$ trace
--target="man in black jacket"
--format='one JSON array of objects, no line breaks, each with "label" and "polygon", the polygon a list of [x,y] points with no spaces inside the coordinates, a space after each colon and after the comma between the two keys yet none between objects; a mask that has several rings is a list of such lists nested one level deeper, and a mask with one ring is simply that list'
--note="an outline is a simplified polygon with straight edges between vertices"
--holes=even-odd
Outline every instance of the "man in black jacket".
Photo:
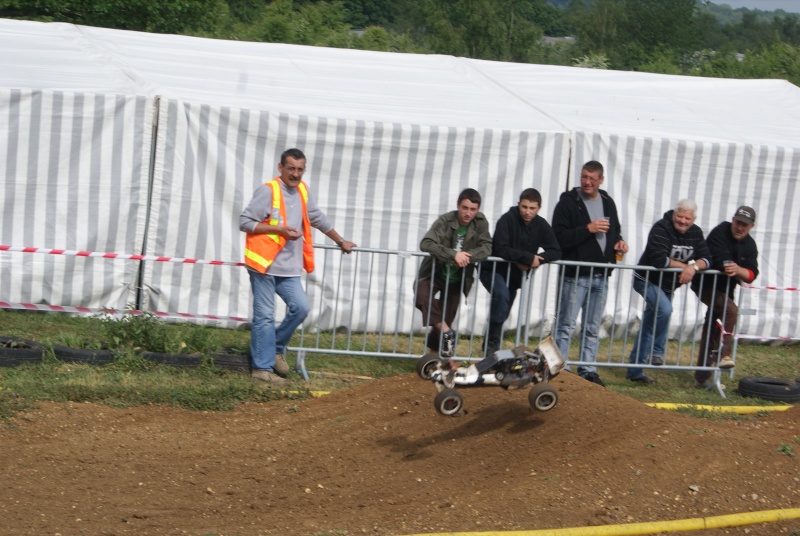
[{"label": "man in black jacket", "polygon": [[[608,264],[612,265],[628,251],[628,247],[621,234],[621,226],[614,201],[600,186],[604,182],[603,165],[596,161],[588,161],[581,170],[580,186],[562,194],[553,214],[553,229],[562,251],[562,260]],[[580,339],[580,361],[595,363],[599,341],[599,330],[607,295],[607,280],[612,268],[562,266],[559,285],[560,295],[555,341],[563,357],[567,359],[572,334],[575,328],[578,312],[582,310],[582,333]],[[594,366],[586,364],[578,368],[579,375],[591,382],[604,386]]]},{"label": "man in black jacket", "polygon": [[[651,355],[650,365],[663,366],[674,291],[678,287],[691,281],[698,272],[707,269],[711,261],[711,255],[700,227],[695,224],[697,205],[693,200],[685,199],[679,201],[676,208],[667,212],[651,228],[645,250],[637,265],[658,268],[681,268],[681,272],[666,272],[658,270],[635,270],[632,288],[645,299],[645,308],[638,337],[633,346],[629,361],[633,364],[646,364]],[[632,381],[648,384],[656,383],[654,379],[647,377],[641,367],[628,367],[626,377]]]},{"label": "man in black jacket", "polygon": [[484,350],[487,357],[501,348],[503,325],[510,313],[518,291],[522,286],[523,276],[543,264],[560,259],[561,251],[551,228],[546,220],[538,215],[541,205],[541,195],[535,188],[528,188],[521,193],[517,207],[513,206],[498,220],[492,241],[492,256],[499,257],[509,262],[496,262],[484,261],[481,265],[480,279],[483,285],[491,294],[491,304],[488,333]]},{"label": "man in black jacket", "polygon": [[[756,214],[754,209],[748,206],[741,206],[736,211],[731,222],[722,222],[710,232],[706,239],[713,260],[711,268],[723,272],[724,276],[696,278],[692,282],[692,289],[708,308],[703,328],[698,357],[697,366],[715,366],[717,355],[723,355],[719,362],[719,367],[725,369],[734,368],[734,362],[731,357],[733,342],[732,334],[738,318],[738,308],[733,299],[736,286],[742,282],[751,284],[759,274],[757,245],[750,232],[754,226]],[[706,388],[711,387],[707,383],[711,375],[711,371],[699,370],[695,372],[696,386]],[[717,319],[721,321],[726,335],[722,335]]]}]

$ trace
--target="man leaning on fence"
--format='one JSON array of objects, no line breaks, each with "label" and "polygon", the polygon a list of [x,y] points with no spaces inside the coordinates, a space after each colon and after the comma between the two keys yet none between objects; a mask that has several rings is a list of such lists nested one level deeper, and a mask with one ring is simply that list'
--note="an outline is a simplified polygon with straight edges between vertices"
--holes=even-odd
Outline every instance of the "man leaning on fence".
[{"label": "man leaning on fence", "polygon": [[[710,232],[706,239],[713,260],[710,268],[723,272],[723,276],[696,278],[692,281],[692,289],[708,307],[704,323],[697,362],[697,366],[714,366],[718,355],[723,356],[719,361],[719,367],[725,369],[734,367],[732,356],[733,338],[731,334],[734,330],[738,317],[738,308],[733,299],[736,286],[741,283],[752,283],[759,274],[757,257],[758,251],[756,243],[750,234],[755,222],[756,214],[753,208],[741,205],[736,211],[731,221],[722,222]],[[706,370],[697,370],[695,374],[695,386],[699,388],[711,388],[708,382],[712,373]],[[717,321],[722,323],[725,334],[723,335]]]},{"label": "man leaning on fence", "polygon": [[541,207],[541,195],[535,188],[527,188],[521,193],[518,204],[512,207],[498,220],[492,239],[492,256],[499,257],[509,262],[493,262],[485,261],[481,263],[480,279],[483,285],[491,293],[491,303],[488,333],[484,350],[488,357],[501,348],[504,323],[509,315],[518,291],[522,286],[523,279],[533,270],[543,264],[559,260],[561,254],[559,245],[548,222],[538,214]]},{"label": "man leaning on fence", "polygon": [[[680,273],[671,272],[636,270],[633,280],[633,289],[645,299],[645,307],[639,332],[628,361],[633,364],[646,364],[650,355],[650,365],[663,366],[670,318],[672,311],[672,300],[675,289],[691,281],[699,271],[707,269],[710,264],[711,255],[700,227],[694,224],[697,208],[696,203],[688,199],[680,200],[675,209],[667,212],[650,230],[645,249],[637,265],[658,268],[680,268]],[[626,376],[629,380],[646,384],[656,383],[655,379],[648,377],[640,367],[628,367]]]},{"label": "man leaning on fence", "polygon": [[[580,186],[562,194],[553,214],[553,229],[562,251],[562,260],[609,264],[613,264],[629,250],[621,234],[621,227],[616,206],[612,198],[600,187],[604,180],[604,168],[598,161],[588,161],[581,170]],[[579,267],[566,265],[561,268],[560,296],[555,341],[563,357],[567,359],[572,334],[575,328],[578,312],[582,310],[582,332],[579,338],[580,358],[581,362],[596,362],[599,341],[599,330],[607,295],[608,278],[612,269],[585,266]],[[578,374],[589,381],[605,387],[594,366],[586,364],[578,368]]]},{"label": "man leaning on fence", "polygon": [[487,220],[480,210],[481,196],[475,189],[467,188],[460,193],[457,200],[457,209],[440,215],[421,240],[420,250],[431,254],[422,261],[416,282],[415,305],[422,313],[424,325],[431,327],[426,344],[431,351],[439,352],[442,357],[454,357],[456,341],[455,334],[451,329],[459,306],[461,293],[468,295],[474,280],[474,264],[490,256],[492,245],[492,240]]},{"label": "man leaning on fence", "polygon": [[[344,253],[350,253],[356,245],[343,239],[316,204],[302,179],[306,163],[305,155],[298,149],[289,149],[282,154],[278,169],[281,175],[257,188],[249,204],[240,215],[240,230],[246,233],[245,260],[253,294],[253,316],[251,338],[252,379],[285,386],[289,368],[283,354],[292,334],[309,313],[309,303],[301,282],[302,271],[312,272],[314,268],[314,256],[311,227],[317,228],[334,241]],[[276,293],[286,303],[287,309],[284,319],[275,329],[275,297]]]}]

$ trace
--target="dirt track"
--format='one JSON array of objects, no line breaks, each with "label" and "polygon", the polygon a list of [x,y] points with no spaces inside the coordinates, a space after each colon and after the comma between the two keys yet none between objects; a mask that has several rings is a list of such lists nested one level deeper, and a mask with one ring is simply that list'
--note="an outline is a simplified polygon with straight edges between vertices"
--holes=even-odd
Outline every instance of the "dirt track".
[{"label": "dirt track", "polygon": [[[307,401],[244,405],[234,412],[206,413],[151,406],[121,410],[90,404],[44,404],[0,429],[0,516],[3,534],[188,534],[255,535],[382,534],[537,529],[680,519],[800,506],[800,407],[745,422],[700,420],[649,407],[564,373],[553,381],[560,394],[560,404],[548,414],[530,411],[526,392],[486,388],[464,390],[466,416],[443,418],[433,411],[433,386],[411,375],[367,383],[350,390]],[[800,534],[800,520],[712,531],[702,533],[755,535]]]}]

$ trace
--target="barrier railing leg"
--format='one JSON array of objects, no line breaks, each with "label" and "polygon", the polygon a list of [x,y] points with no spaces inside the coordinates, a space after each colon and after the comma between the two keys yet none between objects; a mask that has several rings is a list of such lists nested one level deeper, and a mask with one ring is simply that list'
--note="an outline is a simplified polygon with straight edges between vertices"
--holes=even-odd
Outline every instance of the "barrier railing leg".
[{"label": "barrier railing leg", "polygon": [[305,381],[308,382],[309,378],[305,363],[305,359],[306,351],[304,350],[298,350],[297,355],[296,362],[296,366],[297,372],[301,373]]},{"label": "barrier railing leg", "polygon": [[718,367],[713,373],[713,383],[717,391],[723,399],[727,399],[725,392],[724,387],[721,382],[721,371]]}]

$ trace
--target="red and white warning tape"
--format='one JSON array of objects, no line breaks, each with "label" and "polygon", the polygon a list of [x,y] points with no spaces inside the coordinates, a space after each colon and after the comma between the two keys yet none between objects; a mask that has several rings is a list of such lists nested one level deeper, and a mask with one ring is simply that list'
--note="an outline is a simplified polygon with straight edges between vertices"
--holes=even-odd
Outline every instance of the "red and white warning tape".
[{"label": "red and white warning tape", "polygon": [[767,337],[741,334],[737,334],[732,332],[727,332],[724,328],[722,323],[718,318],[716,322],[723,336],[724,335],[732,335],[734,338],[742,340],[757,340],[794,341],[800,341],[800,338],[778,336],[774,337],[773,336]]},{"label": "red and white warning tape", "polygon": [[249,322],[250,320],[246,318],[230,316],[208,315],[170,312],[131,310],[133,309],[120,310],[105,308],[92,308],[76,306],[67,306],[44,304],[18,303],[0,301],[0,309],[7,309],[37,311],[56,312],[73,313],[85,315],[94,315],[110,317],[121,317],[125,315],[138,316],[145,314],[150,314],[160,318],[189,319],[197,319],[221,321]]},{"label": "red and white warning tape", "polygon": [[27,253],[41,253],[53,255],[58,255],[84,257],[145,261],[166,262],[194,264],[224,265],[235,266],[246,266],[241,262],[214,260],[205,260],[186,258],[170,257],[150,255],[95,252],[72,250],[52,249],[33,247],[24,247],[4,245],[0,245],[0,251],[18,252]]},{"label": "red and white warning tape", "polygon": [[800,288],[796,287],[786,287],[764,286],[755,286],[743,284],[741,286],[744,288],[758,290],[768,290],[791,291],[796,291],[800,290]]}]

